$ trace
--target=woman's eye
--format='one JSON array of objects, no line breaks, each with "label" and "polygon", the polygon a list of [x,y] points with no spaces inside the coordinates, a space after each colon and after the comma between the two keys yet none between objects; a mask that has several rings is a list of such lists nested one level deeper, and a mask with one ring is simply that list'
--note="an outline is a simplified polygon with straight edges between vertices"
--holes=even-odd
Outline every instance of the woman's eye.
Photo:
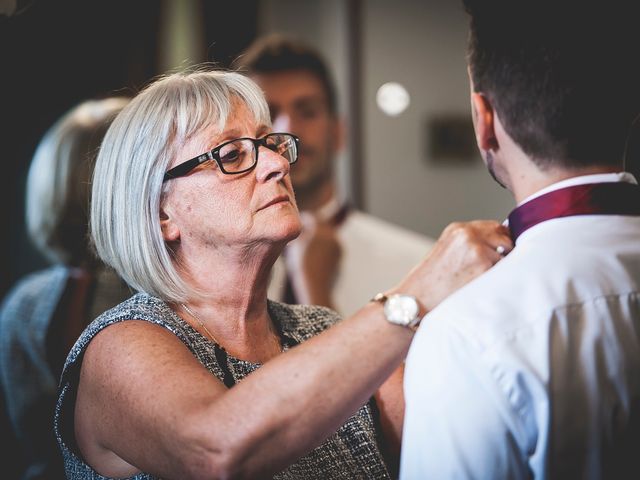
[{"label": "woman's eye", "polygon": [[223,163],[229,163],[236,162],[240,157],[241,152],[237,149],[234,149],[220,154],[220,161]]}]

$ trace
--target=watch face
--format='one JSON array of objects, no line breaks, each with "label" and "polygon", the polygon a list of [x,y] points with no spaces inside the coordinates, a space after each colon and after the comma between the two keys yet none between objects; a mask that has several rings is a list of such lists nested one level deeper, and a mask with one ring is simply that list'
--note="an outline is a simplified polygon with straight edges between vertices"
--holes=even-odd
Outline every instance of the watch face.
[{"label": "watch face", "polygon": [[410,325],[415,321],[419,313],[419,307],[417,301],[413,296],[405,295],[392,295],[386,300],[384,307],[385,314],[389,320],[389,321],[403,325]]}]

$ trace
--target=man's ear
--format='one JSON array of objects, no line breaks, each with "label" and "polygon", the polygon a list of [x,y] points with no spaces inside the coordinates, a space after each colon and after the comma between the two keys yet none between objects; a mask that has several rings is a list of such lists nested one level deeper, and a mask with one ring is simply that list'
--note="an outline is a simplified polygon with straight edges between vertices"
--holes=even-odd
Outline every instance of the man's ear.
[{"label": "man's ear", "polygon": [[168,243],[177,242],[180,238],[180,231],[177,225],[172,221],[171,217],[165,210],[164,206],[161,206],[160,211],[160,223],[163,239]]},{"label": "man's ear", "polygon": [[471,99],[473,107],[474,123],[477,143],[479,148],[484,151],[496,150],[499,146],[495,131],[495,112],[490,102],[482,93],[472,92]]}]

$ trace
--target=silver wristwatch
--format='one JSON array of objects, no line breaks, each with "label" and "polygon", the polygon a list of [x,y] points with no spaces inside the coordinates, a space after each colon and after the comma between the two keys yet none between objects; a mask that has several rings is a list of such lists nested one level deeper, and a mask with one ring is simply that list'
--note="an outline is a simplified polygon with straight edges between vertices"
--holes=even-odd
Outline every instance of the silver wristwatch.
[{"label": "silver wristwatch", "polygon": [[379,293],[372,298],[372,301],[378,302],[383,304],[385,317],[391,323],[407,327],[412,329],[416,329],[422,318],[420,305],[415,296],[403,294],[393,294],[388,296],[383,293]]}]

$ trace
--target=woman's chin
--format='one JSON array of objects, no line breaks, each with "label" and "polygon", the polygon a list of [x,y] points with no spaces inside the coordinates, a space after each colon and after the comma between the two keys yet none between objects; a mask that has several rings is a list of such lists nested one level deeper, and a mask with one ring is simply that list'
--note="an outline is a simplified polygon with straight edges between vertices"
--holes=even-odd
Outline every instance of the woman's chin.
[{"label": "woman's chin", "polygon": [[297,238],[300,234],[302,230],[302,226],[299,220],[297,222],[293,222],[289,225],[287,225],[288,228],[283,229],[282,234],[282,240],[287,243]]},{"label": "woman's chin", "polygon": [[288,242],[298,237],[302,230],[302,224],[299,213],[293,209],[291,211],[281,217],[278,221],[278,226],[280,230],[282,236],[284,241]]},{"label": "woman's chin", "polygon": [[301,234],[302,230],[301,226],[298,226],[298,228],[293,229],[290,235],[287,239],[287,242],[291,241],[297,238]]},{"label": "woman's chin", "polygon": [[299,221],[297,222],[284,222],[272,225],[273,229],[266,235],[267,242],[275,245],[279,245],[282,247],[299,236],[301,232],[301,225]]}]

